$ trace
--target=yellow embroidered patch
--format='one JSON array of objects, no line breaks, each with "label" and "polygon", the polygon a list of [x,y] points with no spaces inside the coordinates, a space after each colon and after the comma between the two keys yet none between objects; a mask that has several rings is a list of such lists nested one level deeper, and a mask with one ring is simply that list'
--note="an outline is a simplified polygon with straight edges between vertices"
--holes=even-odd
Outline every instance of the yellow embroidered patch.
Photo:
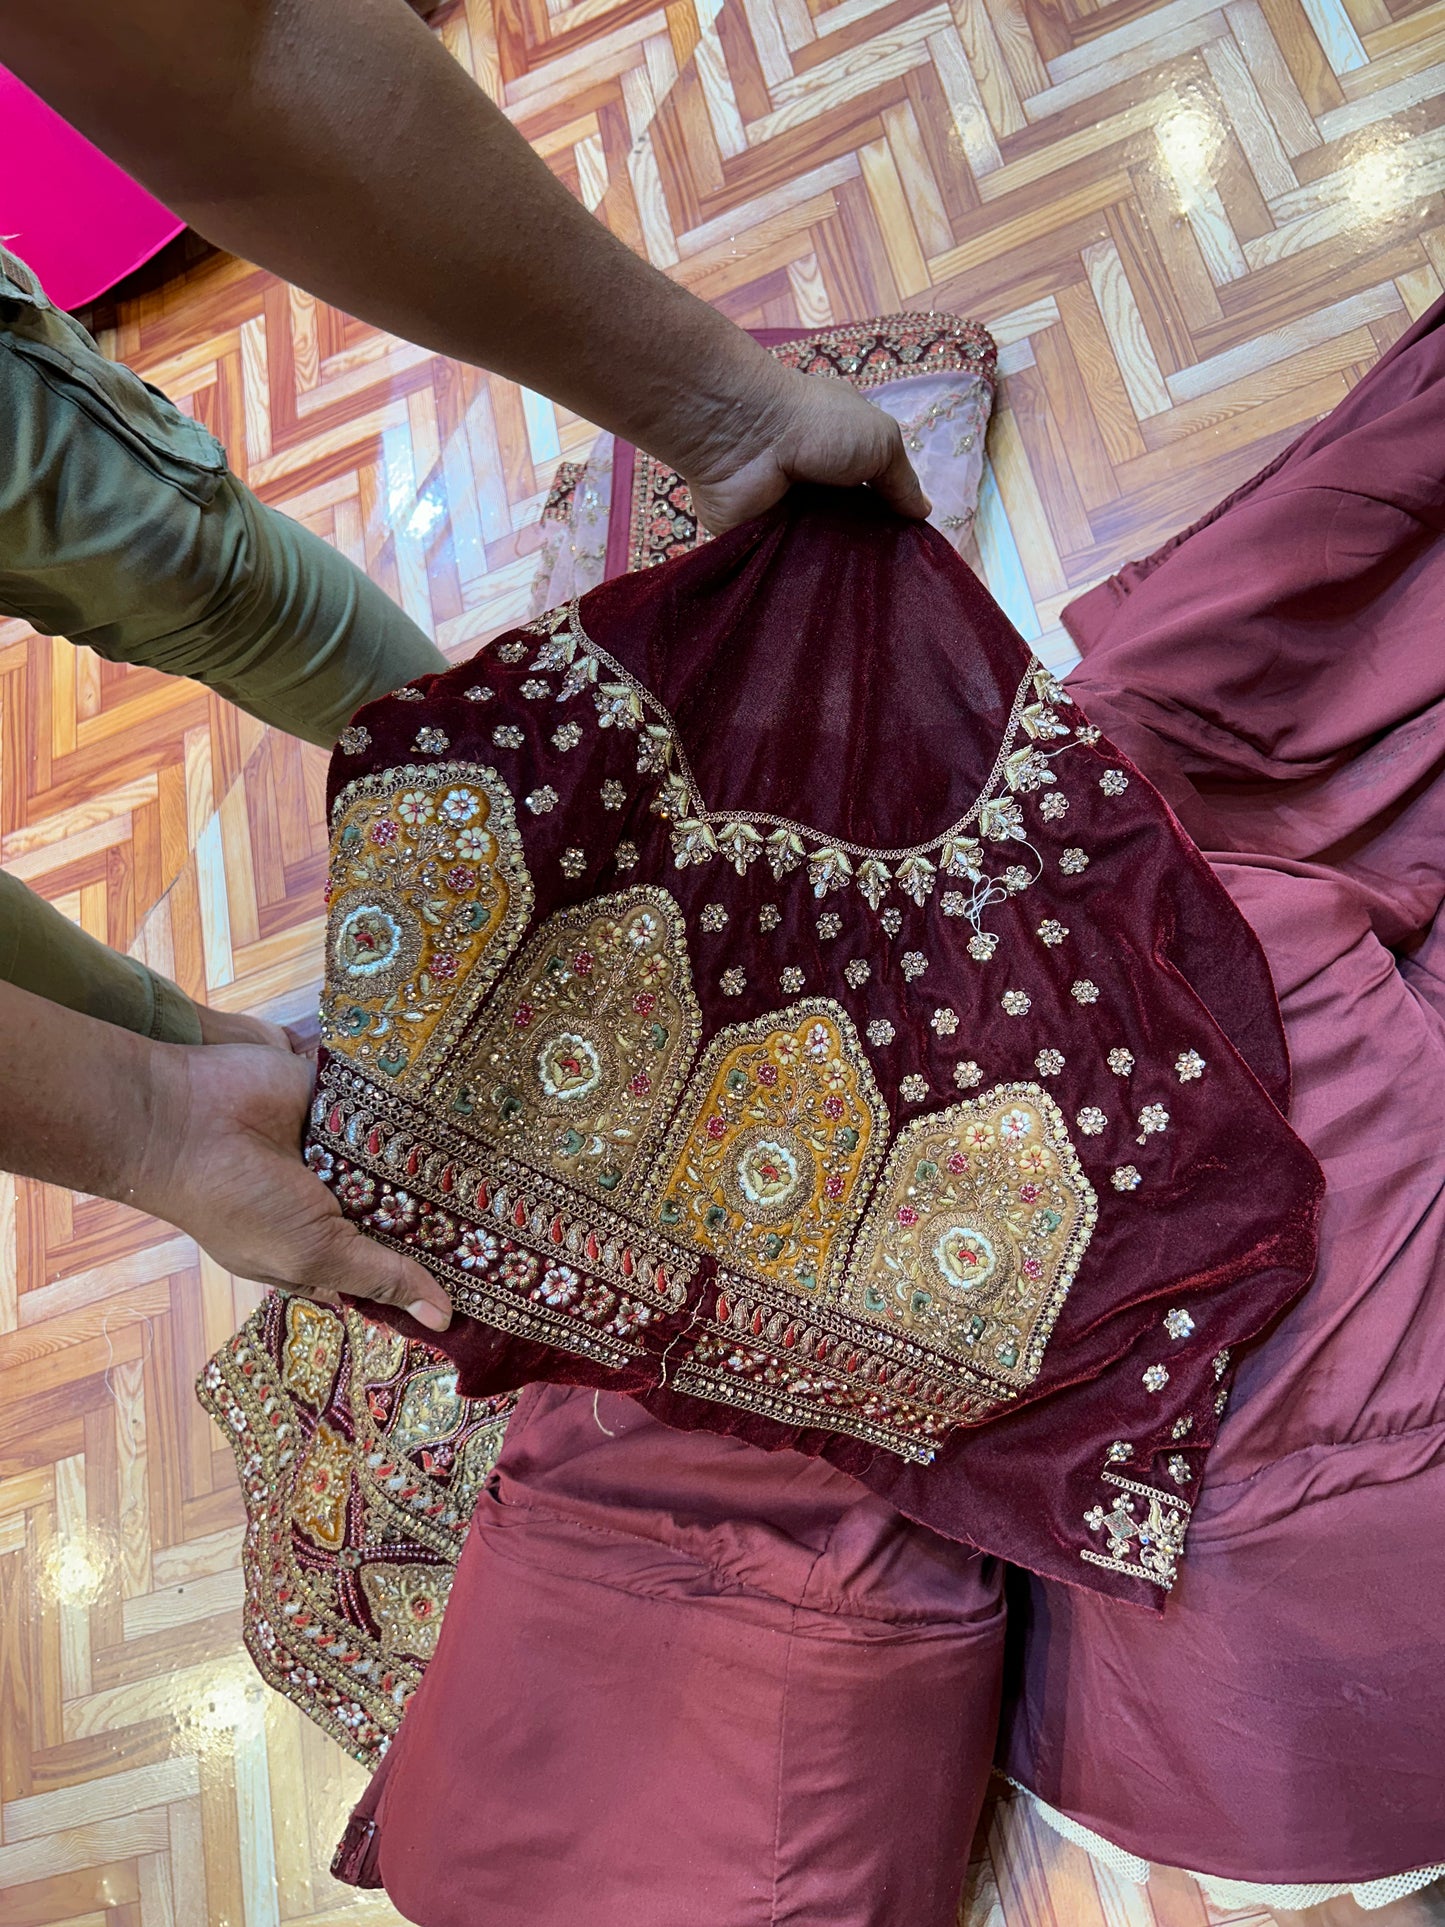
[{"label": "yellow embroidered patch", "polygon": [[918,1119],[899,1134],[866,1218],[847,1274],[841,1309],[935,1349],[983,1377],[1015,1389],[1037,1376],[1047,1339],[1098,1216],[1095,1195],[1074,1154],[1063,1118],[1053,1100],[1038,1085],[1016,1082]]},{"label": "yellow embroidered patch", "polygon": [[493,1000],[485,1026],[449,1084],[451,1114],[459,1124],[536,1167],[620,1201],[638,1191],[697,1048],[701,1019],[692,989],[684,921],[675,901],[662,889],[639,887],[555,913],[538,932]]},{"label": "yellow embroidered patch", "polygon": [[824,1294],[846,1233],[854,1221],[886,1137],[888,1116],[850,1019],[831,999],[809,999],[755,1021],[719,1031],[701,1060],[649,1197],[652,1216],[673,1235],[713,1252],[728,1266],[813,1298]]},{"label": "yellow embroidered patch", "polygon": [[442,1060],[514,947],[531,913],[532,893],[510,795],[494,769],[453,763],[398,768],[351,784],[337,801],[331,841],[326,979],[321,1028],[326,1044],[374,1073],[411,1083],[424,1053]]},{"label": "yellow embroidered patch", "polygon": [[315,1541],[329,1550],[338,1550],[344,1541],[347,1506],[350,1492],[353,1449],[344,1436],[324,1422],[317,1426],[297,1475],[292,1515],[297,1525]]},{"label": "yellow embroidered patch", "polygon": [[282,1355],[282,1379],[285,1389],[319,1410],[328,1402],[342,1355],[343,1330],[338,1318],[330,1311],[293,1297],[286,1304],[286,1338]]}]

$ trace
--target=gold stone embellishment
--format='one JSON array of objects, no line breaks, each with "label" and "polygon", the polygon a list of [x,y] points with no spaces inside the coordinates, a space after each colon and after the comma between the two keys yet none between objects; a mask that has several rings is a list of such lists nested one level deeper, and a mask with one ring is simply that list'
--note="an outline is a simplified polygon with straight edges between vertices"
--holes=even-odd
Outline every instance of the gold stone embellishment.
[{"label": "gold stone embellishment", "polygon": [[716,1254],[727,1266],[810,1297],[823,1291],[841,1255],[842,1236],[853,1222],[882,1148],[888,1117],[848,1015],[829,999],[810,999],[752,1023],[723,1029],[705,1052],[648,1201],[655,1218],[668,1232]]},{"label": "gold stone embellishment", "polygon": [[331,842],[326,984],[322,1008],[322,1034],[328,1048],[387,1078],[411,1082],[422,1060],[444,1059],[451,1043],[513,949],[531,912],[532,893],[510,795],[495,770],[470,765],[403,766],[349,785],[336,801]]},{"label": "gold stone embellishment", "polygon": [[699,1039],[700,1018],[692,988],[681,911],[666,891],[641,886],[555,913],[532,939],[490,1004],[485,1024],[449,1079],[450,1109],[463,1130],[483,1137],[525,1162],[617,1201],[639,1189],[652,1150],[680,1092]]},{"label": "gold stone embellishment", "polygon": [[1036,1084],[1008,1084],[911,1123],[896,1140],[848,1269],[844,1308],[865,1321],[910,1335],[986,1380],[1013,1391],[1037,1377],[1045,1345],[1097,1220],[1096,1198],[1077,1161],[1058,1105]]}]

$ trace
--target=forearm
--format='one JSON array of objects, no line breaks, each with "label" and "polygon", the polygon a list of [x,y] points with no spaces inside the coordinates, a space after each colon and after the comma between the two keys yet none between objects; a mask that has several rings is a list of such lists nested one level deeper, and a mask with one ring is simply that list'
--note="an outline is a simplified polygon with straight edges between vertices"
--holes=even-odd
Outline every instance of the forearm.
[{"label": "forearm", "polygon": [[0,983],[0,1169],[124,1202],[136,1202],[139,1171],[170,1087],[168,1058],[180,1047],[153,1042],[132,1032],[63,1007],[9,983]]},{"label": "forearm", "polygon": [[739,407],[758,419],[761,435],[778,382],[775,366],[741,330],[635,257],[578,204],[401,0],[118,0],[48,0],[42,8],[0,0],[0,57],[206,235],[350,312],[415,341],[522,381],[688,471]]}]

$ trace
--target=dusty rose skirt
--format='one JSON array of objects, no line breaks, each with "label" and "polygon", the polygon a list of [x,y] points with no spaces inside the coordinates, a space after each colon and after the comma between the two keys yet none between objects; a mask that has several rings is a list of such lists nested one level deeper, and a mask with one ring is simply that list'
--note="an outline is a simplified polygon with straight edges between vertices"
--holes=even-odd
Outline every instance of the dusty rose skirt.
[{"label": "dusty rose skirt", "polygon": [[[1069,616],[1086,658],[1073,684],[1087,710],[1162,787],[1265,943],[1290,1035],[1297,1125],[1329,1177],[1321,1272],[1307,1295],[1245,1362],[1194,1518],[1182,1579],[1161,1620],[1016,1573],[1009,1578],[1011,1651],[999,1759],[1054,1806],[1145,1858],[1257,1882],[1364,1881],[1445,1859],[1445,1531],[1445,542],[1445,332],[1441,304],[1303,443],[1196,529],[1077,604]],[[532,1391],[463,1558],[434,1663],[344,1843],[341,1869],[427,1927],[752,1927],[948,1927],[994,1744],[1005,1623],[997,1568],[914,1527],[825,1465],[664,1428],[616,1398]]]}]

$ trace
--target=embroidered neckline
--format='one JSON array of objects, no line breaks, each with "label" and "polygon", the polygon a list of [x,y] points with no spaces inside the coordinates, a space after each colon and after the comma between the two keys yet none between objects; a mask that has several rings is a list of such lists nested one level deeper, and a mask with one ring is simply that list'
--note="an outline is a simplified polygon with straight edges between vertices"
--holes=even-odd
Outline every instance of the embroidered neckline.
[{"label": "embroidered neckline", "polygon": [[[563,704],[590,687],[600,725],[638,733],[637,772],[657,781],[652,810],[672,824],[673,858],[679,869],[721,855],[741,874],[761,855],[777,880],[804,866],[816,897],[855,884],[875,911],[894,885],[921,907],[931,896],[939,877],[964,879],[971,888],[949,912],[964,916],[978,931],[985,908],[1029,887],[1042,876],[1043,858],[1030,840],[1016,796],[1054,784],[1051,761],[1067,748],[1092,745],[1099,733],[1091,727],[1071,728],[1056,714],[1073,701],[1050,672],[1034,660],[1019,683],[990,774],[971,805],[943,831],[925,842],[898,847],[865,846],[769,811],[711,809],[688,760],[676,721],[658,697],[587,633],[577,598],[527,624],[525,632],[543,638],[529,674],[562,673],[554,699]],[[1001,877],[986,874],[984,843],[1014,846],[1034,859],[1032,875],[1023,864],[1007,865]],[[1029,740],[1017,747],[1021,731]]]}]

